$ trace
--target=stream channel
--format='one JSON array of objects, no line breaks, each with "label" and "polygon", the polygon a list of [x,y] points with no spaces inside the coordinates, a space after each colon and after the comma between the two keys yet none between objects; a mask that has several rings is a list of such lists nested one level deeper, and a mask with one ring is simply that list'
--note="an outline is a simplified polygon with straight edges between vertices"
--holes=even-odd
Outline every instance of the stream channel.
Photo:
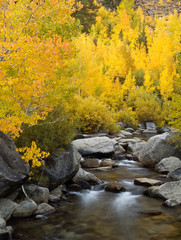
[{"label": "stream channel", "polygon": [[[103,186],[93,186],[91,190],[84,190],[80,192],[69,192],[66,196],[56,207],[56,212],[50,214],[46,220],[36,220],[33,218],[11,220],[11,225],[13,226],[15,233],[19,235],[21,240],[57,240],[61,239],[66,240],[168,240],[177,240],[181,239],[181,222],[177,221],[178,216],[181,215],[181,208],[170,208],[162,206],[163,200],[147,197],[142,194],[147,187],[134,185],[134,179],[140,177],[154,177],[158,174],[152,170],[147,168],[143,168],[139,162],[127,159],[119,161],[119,167],[108,171],[90,171],[106,183],[117,180],[122,183],[127,191],[120,193],[113,193],[104,191]],[[162,213],[159,215],[153,216],[144,213],[148,211],[157,211]]]}]

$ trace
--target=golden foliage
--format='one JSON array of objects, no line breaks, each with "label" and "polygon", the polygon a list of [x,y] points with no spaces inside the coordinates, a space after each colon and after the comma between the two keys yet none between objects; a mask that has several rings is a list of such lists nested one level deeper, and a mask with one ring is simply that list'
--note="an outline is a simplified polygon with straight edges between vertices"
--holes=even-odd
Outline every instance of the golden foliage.
[{"label": "golden foliage", "polygon": [[41,149],[37,147],[35,142],[33,140],[31,147],[29,148],[30,147],[18,148],[17,150],[18,152],[23,153],[22,159],[26,162],[28,163],[31,162],[32,167],[41,167],[39,166],[44,165],[44,161],[42,161],[42,159],[47,158],[49,155],[49,153],[42,151],[41,150]]}]

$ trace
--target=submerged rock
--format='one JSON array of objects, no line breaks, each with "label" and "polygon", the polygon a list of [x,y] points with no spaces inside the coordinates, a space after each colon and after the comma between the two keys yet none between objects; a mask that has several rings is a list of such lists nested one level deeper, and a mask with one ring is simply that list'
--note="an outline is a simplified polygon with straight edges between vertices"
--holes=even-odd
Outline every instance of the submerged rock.
[{"label": "submerged rock", "polygon": [[144,215],[153,216],[158,216],[162,214],[162,212],[161,211],[149,210],[146,210],[142,211],[137,212]]},{"label": "submerged rock", "polygon": [[114,151],[115,151],[119,148],[117,142],[114,140],[107,137],[92,137],[94,138],[81,139],[75,140],[72,142],[73,144],[78,150],[82,156],[90,156],[105,157],[109,157],[113,155]]},{"label": "submerged rock", "polygon": [[100,167],[112,167],[110,168],[114,167],[118,167],[119,165],[116,161],[105,159],[103,159],[100,164]]},{"label": "submerged rock", "polygon": [[105,188],[105,192],[106,191],[117,193],[124,191],[125,191],[125,188],[121,185],[122,184],[116,181],[106,184]]},{"label": "submerged rock", "polygon": [[21,155],[16,151],[16,147],[14,143],[8,136],[4,134],[0,131],[0,183],[0,197],[5,197],[13,192],[27,180],[29,171],[29,165],[26,163],[21,159]]}]

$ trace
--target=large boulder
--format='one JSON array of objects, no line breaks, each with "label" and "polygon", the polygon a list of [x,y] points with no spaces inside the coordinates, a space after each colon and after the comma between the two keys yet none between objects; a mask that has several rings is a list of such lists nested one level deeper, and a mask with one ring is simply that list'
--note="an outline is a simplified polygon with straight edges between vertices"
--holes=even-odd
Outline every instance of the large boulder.
[{"label": "large boulder", "polygon": [[81,139],[75,140],[72,142],[73,144],[78,150],[82,156],[91,156],[104,157],[108,157],[112,156],[115,150],[118,150],[118,145],[116,141],[107,137],[92,137],[94,138]]},{"label": "large boulder", "polygon": [[172,157],[165,158],[160,161],[155,167],[155,169],[157,172],[161,172],[165,173],[172,172],[179,168],[181,168],[181,160],[178,158],[171,156]]},{"label": "large boulder", "polygon": [[93,185],[100,184],[103,182],[93,174],[88,172],[87,172],[81,168],[79,170],[73,178],[72,180],[74,183],[78,183],[83,180],[87,181],[88,183]]},{"label": "large boulder", "polygon": [[65,151],[61,153],[54,153],[49,156],[46,161],[46,164],[45,173],[48,178],[48,187],[53,189],[64,183],[72,178],[76,173],[78,171],[81,158],[81,156],[78,152],[76,148],[72,145],[71,144],[70,148]]},{"label": "large boulder", "polygon": [[28,177],[29,169],[28,165],[21,159],[21,155],[16,151],[16,147],[14,143],[8,136],[1,132],[0,133],[0,197],[4,197],[8,195],[18,188]]},{"label": "large boulder", "polygon": [[174,143],[171,143],[170,138],[173,137],[173,133],[162,133],[164,134],[154,136],[150,138],[145,146],[144,146],[139,155],[139,160],[143,165],[153,167],[158,163],[164,158],[172,156],[178,157],[180,158],[181,157],[181,153],[178,148],[176,148]]},{"label": "large boulder", "polygon": [[167,182],[160,186],[157,186],[151,187],[146,190],[146,194],[147,194],[152,197],[156,197],[161,198],[165,200],[165,205],[170,206],[168,207],[173,207],[181,204],[181,181],[176,181],[172,182]]}]

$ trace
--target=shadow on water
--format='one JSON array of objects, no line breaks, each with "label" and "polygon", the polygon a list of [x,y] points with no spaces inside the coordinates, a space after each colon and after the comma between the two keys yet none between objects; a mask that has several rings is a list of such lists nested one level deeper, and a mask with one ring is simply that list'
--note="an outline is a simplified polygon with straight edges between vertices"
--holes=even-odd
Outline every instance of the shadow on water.
[{"label": "shadow on water", "polygon": [[[65,200],[61,202],[55,213],[51,214],[46,221],[30,219],[11,221],[16,233],[20,234],[22,240],[57,240],[61,239],[66,240],[136,240],[177,240],[181,239],[181,223],[176,221],[176,217],[181,213],[181,208],[173,209],[166,208],[162,206],[162,200],[149,198],[143,195],[144,187],[134,185],[134,178],[139,177],[154,177],[156,173],[149,169],[143,168],[138,161],[123,160],[119,162],[119,167],[109,171],[92,171],[95,175],[106,182],[116,180],[121,182],[127,191],[118,194],[104,191],[103,186],[95,186],[90,190],[84,190],[80,192],[72,192],[67,195]],[[141,214],[145,212],[158,211],[162,213],[155,216],[151,216],[148,214]]]}]

